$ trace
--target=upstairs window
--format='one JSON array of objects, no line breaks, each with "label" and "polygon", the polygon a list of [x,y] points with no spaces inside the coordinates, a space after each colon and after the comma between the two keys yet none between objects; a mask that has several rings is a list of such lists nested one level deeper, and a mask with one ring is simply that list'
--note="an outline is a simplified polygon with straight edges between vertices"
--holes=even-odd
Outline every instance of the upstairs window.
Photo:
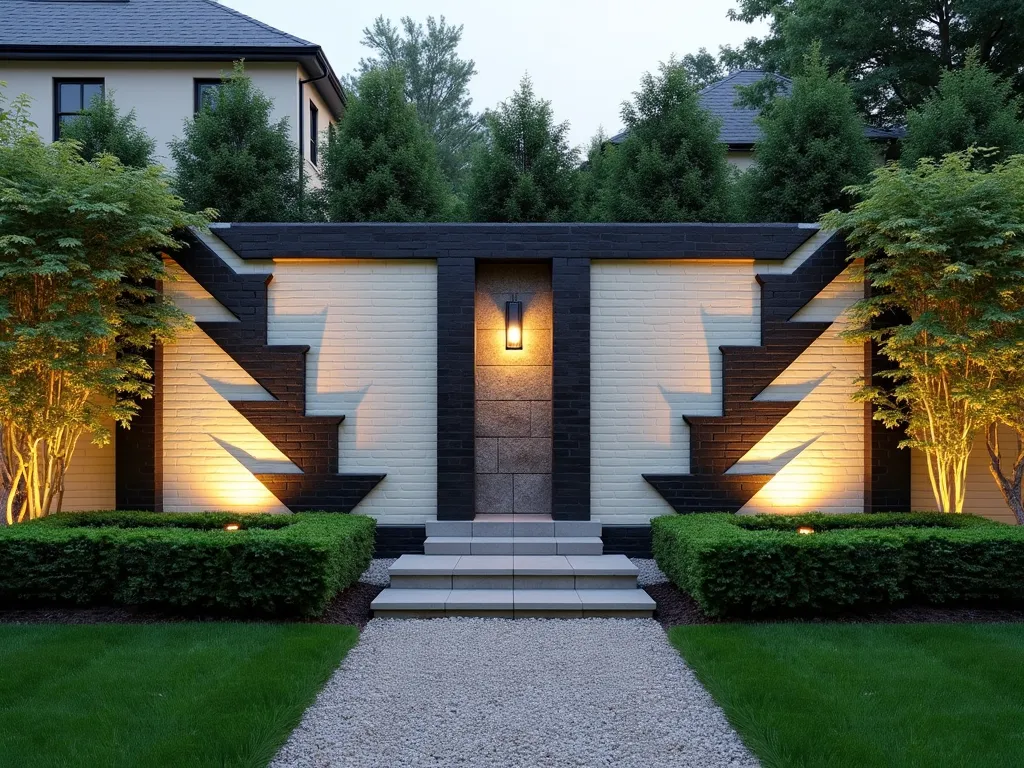
[{"label": "upstairs window", "polygon": [[54,98],[55,114],[54,139],[60,139],[61,126],[77,118],[83,110],[88,108],[96,97],[102,98],[104,94],[104,79],[55,79],[54,84],[55,94]]},{"label": "upstairs window", "polygon": [[205,106],[212,110],[216,108],[218,94],[223,81],[219,79],[194,79],[194,112],[199,113],[202,109]]},{"label": "upstairs window", "polygon": [[318,110],[311,100],[309,106],[309,124],[310,148],[309,155],[310,161],[314,166],[318,166],[318,138],[319,134],[318,117]]}]

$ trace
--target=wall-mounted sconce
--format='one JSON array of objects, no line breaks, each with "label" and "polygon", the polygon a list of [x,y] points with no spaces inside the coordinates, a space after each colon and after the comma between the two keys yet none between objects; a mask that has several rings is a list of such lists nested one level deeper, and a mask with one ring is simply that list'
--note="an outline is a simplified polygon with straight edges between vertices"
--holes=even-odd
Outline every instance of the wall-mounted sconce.
[{"label": "wall-mounted sconce", "polygon": [[514,295],[514,300],[506,302],[506,350],[521,350],[523,347],[522,332],[522,320],[523,310],[522,303],[516,300]]}]

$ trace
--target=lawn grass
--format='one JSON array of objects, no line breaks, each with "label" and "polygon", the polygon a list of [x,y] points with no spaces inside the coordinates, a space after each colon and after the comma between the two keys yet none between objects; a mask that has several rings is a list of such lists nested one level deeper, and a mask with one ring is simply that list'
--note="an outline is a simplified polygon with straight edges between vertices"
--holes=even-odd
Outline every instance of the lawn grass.
[{"label": "lawn grass", "polygon": [[344,655],[359,639],[354,626],[183,623],[150,625],[0,625],[0,764],[20,767],[117,767],[266,766]]},{"label": "lawn grass", "polygon": [[832,767],[941,768],[947,766],[995,768],[1024,765],[1024,624],[880,625],[739,624],[674,627],[669,637],[725,712],[746,743],[768,768],[819,768]]}]

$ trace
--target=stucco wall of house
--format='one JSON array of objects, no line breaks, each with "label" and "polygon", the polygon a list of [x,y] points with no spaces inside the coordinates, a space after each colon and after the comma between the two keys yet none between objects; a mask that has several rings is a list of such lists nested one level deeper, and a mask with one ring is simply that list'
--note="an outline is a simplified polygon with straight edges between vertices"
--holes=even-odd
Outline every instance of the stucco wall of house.
[{"label": "stucco wall of house", "polygon": [[[989,470],[989,461],[984,433],[979,433],[976,437],[968,465],[967,491],[965,501],[965,511],[1007,523],[1016,523],[1015,517],[1007,505]],[[922,452],[914,450],[911,457],[911,494],[912,509],[920,511],[933,511],[937,509],[928,474],[926,459]],[[1015,437],[1010,430],[1005,429],[1000,431],[1000,447],[1004,463],[1008,462],[1011,467],[1017,450]]]},{"label": "stucco wall of house", "polygon": [[[673,511],[643,478],[643,473],[685,473],[689,471],[688,429],[682,415],[721,416],[722,386],[721,345],[759,345],[760,290],[755,279],[758,273],[794,271],[825,239],[828,233],[819,233],[781,265],[761,265],[752,261],[720,262],[593,262],[591,273],[591,458],[591,516],[607,524],[645,524],[653,517]],[[857,512],[863,510],[863,406],[849,398],[863,372],[863,350],[837,338],[846,323],[844,312],[861,294],[862,288],[845,272],[798,313],[796,320],[833,322],[829,329],[760,395],[761,399],[800,400],[799,404],[754,447],[735,470],[750,474],[778,472],[745,506],[742,512]]]},{"label": "stucco wall of house", "polygon": [[[106,95],[112,95],[122,113],[135,108],[138,123],[156,142],[156,160],[165,165],[172,166],[168,142],[181,134],[183,122],[194,114],[194,79],[217,78],[231,69],[231,62],[31,62],[5,61],[0,64],[0,81],[7,81],[6,93],[9,98],[25,92],[32,98],[30,116],[44,139],[50,142],[54,137],[54,78],[104,78]],[[304,74],[298,64],[285,62],[254,62],[246,62],[246,70],[257,87],[274,101],[274,121],[288,117],[292,142],[298,141],[298,81]],[[306,84],[304,95],[318,103],[322,127],[326,127],[331,113],[319,99],[312,85]],[[304,138],[308,141],[308,119]],[[308,112],[308,103],[302,107]]]},{"label": "stucco wall of house", "polygon": [[[387,477],[354,510],[391,524],[415,524],[436,517],[436,263],[428,261],[337,260],[310,262],[244,263],[213,237],[208,241],[237,272],[274,272],[269,292],[269,344],[307,344],[307,415],[346,415],[340,427],[340,472],[345,473],[387,473]],[[253,476],[252,471],[286,472],[299,470],[229,404],[228,399],[271,399],[269,394],[197,327],[164,349],[164,382],[163,497],[165,511],[224,509],[243,511],[285,511],[284,507]],[[226,320],[232,316],[178,268],[179,281],[167,284],[165,291],[198,320]]]}]

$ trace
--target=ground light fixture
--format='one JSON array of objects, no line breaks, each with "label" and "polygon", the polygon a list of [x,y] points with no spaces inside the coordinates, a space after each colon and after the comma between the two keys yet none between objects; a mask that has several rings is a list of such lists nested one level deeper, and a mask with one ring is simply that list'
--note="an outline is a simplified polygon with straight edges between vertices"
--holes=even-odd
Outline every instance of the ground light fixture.
[{"label": "ground light fixture", "polygon": [[237,523],[229,523],[224,526],[224,530],[230,532],[240,531],[240,525]]},{"label": "ground light fixture", "polygon": [[814,528],[809,526],[801,526],[797,528],[797,534],[807,535],[815,533]]},{"label": "ground light fixture", "polygon": [[506,302],[505,313],[506,350],[521,350],[523,347],[522,332],[522,325],[523,309],[522,304],[513,294],[513,300]]}]

